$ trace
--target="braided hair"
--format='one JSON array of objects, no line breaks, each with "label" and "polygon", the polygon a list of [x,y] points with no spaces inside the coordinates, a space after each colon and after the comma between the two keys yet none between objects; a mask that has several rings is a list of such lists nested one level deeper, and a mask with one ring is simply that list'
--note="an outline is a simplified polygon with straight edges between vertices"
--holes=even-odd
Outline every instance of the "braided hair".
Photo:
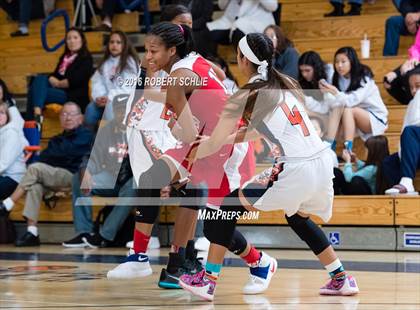
[{"label": "braided hair", "polygon": [[[284,96],[280,96],[282,90],[288,90],[299,100],[303,102],[303,95],[300,91],[297,81],[281,73],[274,68],[272,58],[274,49],[273,44],[269,37],[264,34],[258,33],[250,33],[245,37],[250,48],[257,58],[261,61],[265,60],[268,64],[267,68],[268,72],[267,77],[267,81],[260,79],[254,82],[245,85],[228,100],[234,104],[235,108],[231,108],[230,104],[226,109],[226,114],[235,116],[243,111],[242,117],[248,124],[248,126],[255,127],[268,115],[274,110],[281,100],[284,100]],[[257,99],[264,104],[255,105]],[[251,63],[257,72],[258,65]],[[239,51],[241,58],[246,57]],[[241,107],[245,104],[245,108]]]},{"label": "braided hair", "polygon": [[148,34],[148,36],[155,36],[159,37],[167,49],[172,47],[176,47],[176,53],[181,59],[186,57],[191,52],[195,51],[191,28],[185,25],[176,25],[172,23],[168,22],[160,22],[154,26]]}]

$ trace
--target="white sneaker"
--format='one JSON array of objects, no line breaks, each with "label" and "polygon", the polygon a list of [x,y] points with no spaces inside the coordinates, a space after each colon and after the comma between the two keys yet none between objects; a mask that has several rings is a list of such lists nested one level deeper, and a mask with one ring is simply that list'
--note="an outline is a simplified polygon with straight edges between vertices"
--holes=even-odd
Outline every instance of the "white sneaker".
[{"label": "white sneaker", "polygon": [[125,248],[132,249],[134,245],[134,241],[132,240],[133,241],[128,241],[125,246],[127,247]]},{"label": "white sneaker", "polygon": [[194,245],[195,249],[197,249],[199,251],[203,251],[208,252],[209,250],[210,242],[207,238],[203,237],[201,237],[197,239]]},{"label": "white sneaker", "polygon": [[151,237],[148,245],[148,249],[159,249],[160,247],[160,242],[158,237]]},{"label": "white sneaker", "polygon": [[132,254],[127,257],[125,261],[113,269],[107,272],[107,279],[127,279],[140,278],[148,276],[152,274],[153,272],[151,268],[148,256],[142,253]]},{"label": "white sneaker", "polygon": [[322,295],[330,295],[351,296],[357,294],[359,291],[356,281],[351,275],[349,275],[344,279],[346,280],[339,281],[335,279],[330,279],[328,283],[320,289],[319,294]]},{"label": "white sneaker", "polygon": [[261,251],[261,257],[259,261],[257,266],[253,267],[250,266],[250,278],[247,284],[244,286],[243,291],[244,294],[258,294],[264,292],[268,287],[270,283],[272,277],[277,269],[277,261],[265,253]]}]

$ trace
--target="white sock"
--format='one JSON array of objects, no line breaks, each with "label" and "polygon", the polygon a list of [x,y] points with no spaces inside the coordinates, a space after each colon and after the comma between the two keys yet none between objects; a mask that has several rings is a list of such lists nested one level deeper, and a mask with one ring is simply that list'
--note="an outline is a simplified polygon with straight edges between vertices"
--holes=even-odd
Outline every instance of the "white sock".
[{"label": "white sock", "polygon": [[31,225],[27,227],[27,231],[34,235],[34,236],[38,236],[38,228],[35,226]]},{"label": "white sock", "polygon": [[337,258],[335,261],[325,266],[325,269],[330,273],[334,272],[336,270],[342,266],[342,265],[339,259]]},{"label": "white sock", "polygon": [[410,178],[406,177],[402,177],[400,181],[400,184],[406,187],[406,188],[408,192],[412,192],[414,191],[413,180]]},{"label": "white sock", "polygon": [[3,204],[7,210],[7,211],[11,211],[11,209],[12,209],[14,205],[14,202],[10,197],[6,199],[3,202]]}]

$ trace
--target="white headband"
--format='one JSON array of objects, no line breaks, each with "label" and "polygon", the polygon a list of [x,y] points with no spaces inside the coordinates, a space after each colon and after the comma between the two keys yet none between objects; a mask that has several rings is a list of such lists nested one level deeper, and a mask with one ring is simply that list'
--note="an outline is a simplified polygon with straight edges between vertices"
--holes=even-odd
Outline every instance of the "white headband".
[{"label": "white headband", "polygon": [[246,36],[244,36],[239,42],[239,47],[242,53],[248,60],[257,65],[258,65],[257,72],[262,75],[263,79],[267,81],[268,69],[267,71],[268,64],[266,60],[260,61],[253,52],[249,46],[247,42]]}]

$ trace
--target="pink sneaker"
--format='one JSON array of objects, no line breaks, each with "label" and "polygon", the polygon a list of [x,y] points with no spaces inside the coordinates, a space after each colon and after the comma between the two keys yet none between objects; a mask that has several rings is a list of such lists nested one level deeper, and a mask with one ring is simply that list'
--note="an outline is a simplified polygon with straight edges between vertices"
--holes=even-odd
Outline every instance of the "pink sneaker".
[{"label": "pink sneaker", "polygon": [[357,294],[359,291],[357,284],[355,280],[352,276],[348,275],[344,280],[340,281],[337,280],[333,278],[323,287],[320,289],[319,294],[322,295],[332,295],[351,296]]},{"label": "pink sneaker", "polygon": [[194,295],[199,297],[207,301],[213,301],[214,297],[216,282],[212,280],[205,277],[205,271],[204,269],[198,273],[190,275],[186,274],[182,275],[179,279],[179,285],[184,289],[188,291]]}]

